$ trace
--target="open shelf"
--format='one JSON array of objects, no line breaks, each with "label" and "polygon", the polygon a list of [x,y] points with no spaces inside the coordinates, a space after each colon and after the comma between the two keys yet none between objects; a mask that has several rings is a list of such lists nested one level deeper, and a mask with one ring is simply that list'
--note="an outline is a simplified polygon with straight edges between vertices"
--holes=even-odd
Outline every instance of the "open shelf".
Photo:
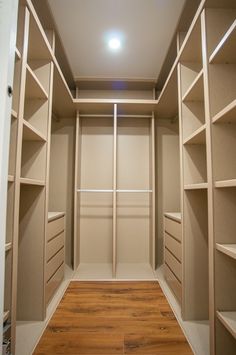
[{"label": "open shelf", "polygon": [[8,175],[8,182],[14,182],[14,176],[12,175]]},{"label": "open shelf", "polygon": [[12,244],[13,243],[9,242],[5,244],[5,252],[9,251],[10,249],[11,251],[12,245]]},{"label": "open shelf", "polygon": [[21,177],[20,179],[20,183],[23,185],[41,186],[45,186],[45,182],[41,180],[26,178]]},{"label": "open shelf", "polygon": [[11,112],[11,116],[16,119],[18,118],[18,115],[16,111],[12,109]]},{"label": "open shelf", "polygon": [[187,138],[183,141],[183,144],[205,144],[206,142],[206,134],[205,129],[206,131],[206,126],[205,124],[202,126],[193,133]]},{"label": "open shelf", "polygon": [[232,180],[228,180],[216,181],[215,183],[215,187],[217,188],[221,188],[236,187],[236,179],[230,179]]},{"label": "open shelf", "polygon": [[201,70],[191,85],[187,91],[184,95],[182,99],[183,102],[190,101],[203,101],[204,97],[203,89],[203,70]]},{"label": "open shelf", "polygon": [[236,339],[236,312],[228,312],[217,311],[217,316],[218,318],[222,323],[235,339]]},{"label": "open shelf", "polygon": [[29,99],[43,99],[47,100],[48,98],[47,92],[45,90],[35,74],[28,64],[27,63],[26,69],[27,67],[26,82],[25,97]]},{"label": "open shelf", "polygon": [[197,183],[193,184],[188,184],[184,186],[184,190],[200,190],[207,189],[208,187],[208,183]]},{"label": "open shelf", "polygon": [[221,244],[217,243],[216,245],[216,249],[229,256],[234,259],[236,259],[236,244]]},{"label": "open shelf", "polygon": [[235,99],[212,118],[212,122],[215,123],[236,123],[236,99]]},{"label": "open shelf", "polygon": [[41,141],[23,140],[22,143],[22,148],[21,171],[21,177],[23,178],[37,180],[41,181],[45,181],[46,175],[45,169],[46,163],[46,159],[47,145],[45,141]]},{"label": "open shelf", "polygon": [[235,20],[223,37],[220,42],[215,49],[210,57],[209,61],[211,64],[220,63],[236,63],[236,49],[235,51],[236,45],[236,20]]},{"label": "open shelf", "polygon": [[42,134],[27,121],[25,120],[23,120],[23,140],[28,141],[46,141],[46,137]]},{"label": "open shelf", "polygon": [[180,49],[180,59],[181,63],[186,62],[202,62],[202,58],[201,37],[201,26],[200,17],[195,18],[192,23]]}]

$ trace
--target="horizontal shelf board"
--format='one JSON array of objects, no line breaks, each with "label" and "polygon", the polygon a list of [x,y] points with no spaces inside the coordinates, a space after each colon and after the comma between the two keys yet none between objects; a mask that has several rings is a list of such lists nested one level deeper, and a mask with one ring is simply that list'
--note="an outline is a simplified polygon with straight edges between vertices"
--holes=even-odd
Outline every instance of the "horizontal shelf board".
[{"label": "horizontal shelf board", "polygon": [[77,189],[77,192],[87,192],[85,193],[93,192],[97,193],[106,192],[113,193],[111,192],[124,193],[150,193],[153,191],[149,189],[119,189],[115,190],[111,189]]},{"label": "horizontal shelf board", "polygon": [[65,212],[48,212],[48,222],[62,217],[65,216]]},{"label": "horizontal shelf board", "polygon": [[111,193],[114,191],[111,189],[77,189],[77,192],[81,192],[92,193],[101,193],[106,192]]},{"label": "horizontal shelf board", "polygon": [[215,187],[218,188],[236,187],[236,179],[231,179],[229,180],[216,181],[215,183]]},{"label": "horizontal shelf board", "polygon": [[25,178],[21,177],[20,179],[20,183],[23,184],[27,185],[40,186],[45,186],[45,182],[42,180],[27,178]]},{"label": "horizontal shelf board", "polygon": [[188,184],[184,186],[184,190],[194,190],[207,189],[208,187],[208,183],[197,183],[193,184]]},{"label": "horizontal shelf board", "polygon": [[184,140],[183,144],[205,144],[206,142],[206,125],[204,124],[186,139]]},{"label": "horizontal shelf board", "polygon": [[21,54],[17,47],[15,47],[15,56],[17,60],[20,60],[21,58]]},{"label": "horizontal shelf board", "polygon": [[26,98],[37,99],[48,99],[48,96],[45,90],[35,74],[28,64],[26,66],[27,71],[26,82],[26,87],[25,94]]},{"label": "horizontal shelf board", "polygon": [[28,141],[43,141],[45,142],[47,140],[45,136],[39,131],[35,128],[28,122],[25,120],[23,120],[23,140]]},{"label": "horizontal shelf board", "polygon": [[228,312],[217,311],[217,316],[218,318],[222,323],[235,339],[236,339],[236,311],[232,312],[226,311]]},{"label": "horizontal shelf board", "polygon": [[17,119],[18,115],[16,111],[12,109],[11,112],[11,116],[16,119]]},{"label": "horizontal shelf board", "polygon": [[5,246],[5,252],[9,251],[12,247],[12,243],[10,242],[8,243],[6,243]]},{"label": "horizontal shelf board", "polygon": [[212,118],[212,122],[215,123],[236,123],[236,99],[235,99],[223,109]]},{"label": "horizontal shelf board", "polygon": [[12,175],[8,175],[8,182],[14,182],[14,176]]},{"label": "horizontal shelf board", "polygon": [[183,103],[184,102],[191,101],[202,101],[203,99],[204,94],[203,89],[204,91],[203,84],[203,70],[201,70],[187,91],[182,98]]},{"label": "horizontal shelf board", "polygon": [[217,243],[216,245],[216,249],[225,254],[229,256],[234,259],[236,259],[236,244],[221,244]]},{"label": "horizontal shelf board", "polygon": [[215,49],[210,57],[209,61],[211,64],[218,63],[236,63],[236,20],[235,20],[223,37]]},{"label": "horizontal shelf board", "polygon": [[5,312],[4,310],[3,319],[3,323],[4,323],[8,320],[10,313],[9,309],[8,311],[7,309]]},{"label": "horizontal shelf board", "polygon": [[164,216],[174,220],[178,222],[181,222],[181,212],[167,212],[163,214],[165,215]]}]

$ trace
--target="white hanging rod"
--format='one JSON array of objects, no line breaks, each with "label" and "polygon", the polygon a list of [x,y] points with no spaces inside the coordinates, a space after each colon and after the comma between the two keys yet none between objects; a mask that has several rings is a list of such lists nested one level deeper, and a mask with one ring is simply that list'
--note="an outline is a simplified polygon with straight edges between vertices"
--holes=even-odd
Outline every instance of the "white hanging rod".
[{"label": "white hanging rod", "polygon": [[[115,116],[111,114],[80,114],[79,116],[82,118],[112,118]],[[153,116],[151,115],[136,115],[126,114],[128,115],[122,114],[118,114],[117,117],[120,118],[150,118]]]},{"label": "white hanging rod", "polygon": [[152,191],[153,190],[143,189],[139,189],[141,190],[135,189],[137,190],[131,189],[123,190],[119,189],[115,190],[101,189],[77,189],[77,192],[84,192],[101,193],[107,192],[111,193],[115,191],[115,192],[120,193],[151,193]]}]

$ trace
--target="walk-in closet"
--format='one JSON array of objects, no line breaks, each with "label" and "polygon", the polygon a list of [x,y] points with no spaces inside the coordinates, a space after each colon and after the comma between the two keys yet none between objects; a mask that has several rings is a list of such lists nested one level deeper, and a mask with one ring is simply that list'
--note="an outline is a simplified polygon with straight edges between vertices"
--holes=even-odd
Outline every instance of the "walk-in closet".
[{"label": "walk-in closet", "polygon": [[[236,355],[236,142],[236,0],[230,0],[128,0],[69,1],[57,0],[3,0],[0,10],[1,72],[3,89],[1,85],[0,160],[0,219],[1,223],[0,310],[2,318],[0,355],[56,354],[160,354]],[[102,31],[108,28],[112,29],[110,34]]]}]

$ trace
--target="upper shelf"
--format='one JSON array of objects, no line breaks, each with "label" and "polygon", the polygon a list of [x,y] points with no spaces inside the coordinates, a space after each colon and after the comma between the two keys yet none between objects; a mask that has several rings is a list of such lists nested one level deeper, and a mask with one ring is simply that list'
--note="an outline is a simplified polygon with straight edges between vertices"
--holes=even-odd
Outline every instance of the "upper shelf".
[{"label": "upper shelf", "polygon": [[199,8],[192,23],[180,49],[179,54],[180,63],[181,62],[197,62],[201,63],[202,62],[202,58],[201,37],[201,28],[200,15],[203,5],[203,3]]},{"label": "upper shelf", "polygon": [[25,94],[26,98],[33,99],[45,99],[45,101],[48,97],[48,96],[45,90],[36,76],[27,63],[26,87],[25,92]]},{"label": "upper shelf", "polygon": [[218,63],[236,63],[236,20],[235,20],[223,37],[211,55],[209,61],[211,64]]},{"label": "upper shelf", "polygon": [[201,70],[185,94],[182,99],[183,102],[192,101],[203,101],[204,97],[203,78],[203,70]]}]

